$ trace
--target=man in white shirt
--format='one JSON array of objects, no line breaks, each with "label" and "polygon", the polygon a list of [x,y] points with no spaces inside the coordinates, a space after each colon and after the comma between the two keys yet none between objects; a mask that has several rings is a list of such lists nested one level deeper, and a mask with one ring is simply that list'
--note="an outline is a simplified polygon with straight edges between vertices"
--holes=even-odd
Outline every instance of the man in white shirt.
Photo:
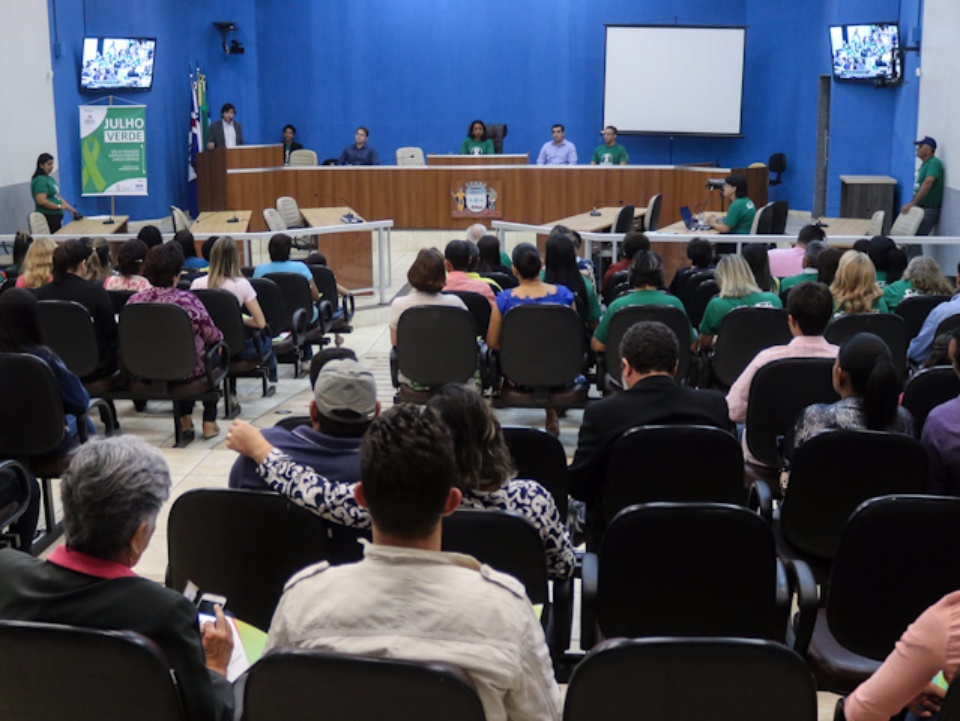
[{"label": "man in white shirt", "polygon": [[232,103],[225,103],[221,109],[221,120],[215,122],[210,125],[209,132],[208,149],[221,148],[233,148],[244,144],[241,125],[235,121],[236,110]]},{"label": "man in white shirt", "polygon": [[561,124],[554,124],[552,128],[552,140],[544,144],[539,153],[537,163],[541,165],[576,165],[578,161],[575,145],[565,139],[565,127]]},{"label": "man in white shirt", "polygon": [[[441,552],[441,519],[459,507],[462,493],[451,482],[456,473],[451,432],[435,412],[412,405],[397,405],[374,420],[360,448],[361,482],[354,487],[357,502],[370,511],[374,542],[365,546],[365,558],[358,563],[333,566],[325,562],[304,569],[288,581],[269,630],[265,651],[283,646],[413,660],[446,662],[464,669],[474,681],[488,721],[559,721],[562,703],[541,627],[520,582],[483,565],[467,555]],[[229,446],[261,463],[275,450],[258,433],[247,435],[248,425],[237,423],[228,437]]]}]

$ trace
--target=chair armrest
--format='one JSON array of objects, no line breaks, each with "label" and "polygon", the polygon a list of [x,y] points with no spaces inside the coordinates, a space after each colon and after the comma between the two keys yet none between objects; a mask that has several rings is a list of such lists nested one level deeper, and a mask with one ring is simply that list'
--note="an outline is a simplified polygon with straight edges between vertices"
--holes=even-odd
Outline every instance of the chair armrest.
[{"label": "chair armrest", "polygon": [[752,510],[757,511],[762,518],[768,523],[772,523],[773,517],[773,494],[768,484],[763,479],[757,479],[751,486],[748,499],[748,507]]},{"label": "chair armrest", "polygon": [[481,393],[491,387],[485,362],[485,360],[489,353],[489,349],[484,340],[480,339],[478,342],[478,358],[477,356],[478,368],[481,385]]},{"label": "chair armrest", "polygon": [[795,591],[799,611],[793,644],[793,648],[802,656],[806,655],[816,622],[818,610],[818,600],[817,585],[812,572],[807,564],[801,560],[792,560],[787,563],[787,570],[791,596]]},{"label": "chair armrest", "polygon": [[341,299],[341,307],[345,321],[349,323],[352,319],[355,313],[355,296],[351,293],[349,293]]},{"label": "chair armrest", "polygon": [[[113,407],[105,400],[101,398],[92,398],[89,404],[87,416],[95,408],[98,410],[101,421],[104,425],[104,430],[103,435],[106,437],[112,437],[116,423]],[[86,435],[86,425],[84,422],[83,427],[83,434]],[[78,437],[80,434],[80,423],[78,418]],[[85,442],[85,437],[82,442]]]},{"label": "chair armrest", "polygon": [[294,345],[298,347],[302,345],[310,323],[312,319],[308,315],[307,311],[303,308],[299,308],[292,313],[291,324],[291,335],[294,341]]},{"label": "chair armrest", "polygon": [[566,652],[570,645],[573,614],[573,576],[567,579],[557,579],[552,582],[555,638],[556,646],[555,651],[558,656]]},{"label": "chair armrest", "polygon": [[596,644],[596,611],[599,559],[596,553],[584,553],[581,576],[582,591],[581,598],[581,648],[587,652]]},{"label": "chair armrest", "polygon": [[333,321],[334,308],[330,301],[326,300],[320,300],[315,303],[318,311],[318,322],[324,333],[328,333]]},{"label": "chair armrest", "polygon": [[792,596],[786,567],[783,561],[777,557],[776,562],[775,597],[774,624],[771,630],[770,638],[780,643],[784,643],[789,634],[788,633]]},{"label": "chair armrest", "polygon": [[397,352],[395,347],[391,347],[389,359],[391,379],[392,384],[395,389],[399,389],[400,387],[399,374],[397,358]]},{"label": "chair armrest", "polygon": [[499,365],[499,354],[497,350],[487,347],[485,354],[481,359],[481,363],[486,370],[486,374],[490,388],[495,393],[499,390],[501,383],[501,375]]},{"label": "chair armrest", "polygon": [[599,393],[603,396],[605,383],[605,379],[607,374],[606,359],[606,352],[597,352],[596,357],[596,387]]},{"label": "chair armrest", "polygon": [[205,351],[205,369],[208,382],[211,387],[216,387],[221,382],[228,372],[229,364],[229,352],[227,347],[223,341],[220,341],[215,344]]},{"label": "chair armrest", "polygon": [[[24,467],[19,462],[12,460],[7,460],[0,463],[0,473],[7,471],[12,471],[16,478],[18,489],[17,507],[13,514],[3,520],[7,526],[20,518],[27,509],[32,495],[31,490],[30,476]],[[32,539],[20,539],[21,547],[24,542],[32,543]]]}]

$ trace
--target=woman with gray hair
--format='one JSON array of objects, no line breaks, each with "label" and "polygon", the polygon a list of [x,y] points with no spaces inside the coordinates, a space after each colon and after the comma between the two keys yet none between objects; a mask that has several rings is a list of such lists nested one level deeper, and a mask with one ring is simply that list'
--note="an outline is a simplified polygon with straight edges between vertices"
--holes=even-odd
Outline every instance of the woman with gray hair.
[{"label": "woman with gray hair", "polygon": [[126,437],[92,441],[80,447],[60,482],[66,544],[55,549],[45,561],[10,549],[0,550],[0,619],[64,624],[99,629],[133,630],[158,644],[177,680],[188,720],[231,719],[233,702],[231,686],[224,677],[233,646],[231,632],[219,606],[216,621],[198,628],[197,608],[181,594],[135,574],[132,569],[149,546],[162,504],[169,498],[171,483],[169,469],[161,453],[138,438]]}]

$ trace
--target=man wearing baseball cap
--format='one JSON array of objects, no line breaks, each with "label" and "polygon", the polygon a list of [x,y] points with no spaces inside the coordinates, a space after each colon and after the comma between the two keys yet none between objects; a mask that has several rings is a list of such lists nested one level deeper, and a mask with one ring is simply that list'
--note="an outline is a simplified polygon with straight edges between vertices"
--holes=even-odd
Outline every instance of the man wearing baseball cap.
[{"label": "man wearing baseball cap", "polygon": [[920,207],[924,212],[924,217],[915,235],[922,236],[929,235],[938,220],[942,201],[944,181],[944,170],[942,162],[934,156],[938,145],[935,139],[926,136],[916,142],[916,156],[921,160],[921,164],[916,173],[916,177],[913,189],[913,198],[901,208],[901,213],[907,213],[912,207]]},{"label": "man wearing baseball cap", "polygon": [[[314,387],[314,398],[309,407],[311,425],[302,425],[290,431],[279,426],[263,429],[263,435],[270,443],[299,464],[310,467],[329,480],[350,483],[360,480],[359,451],[361,439],[380,410],[374,375],[354,360],[330,360],[321,368]],[[229,487],[268,490],[270,486],[257,474],[257,465],[248,458],[240,456],[230,471]]]}]

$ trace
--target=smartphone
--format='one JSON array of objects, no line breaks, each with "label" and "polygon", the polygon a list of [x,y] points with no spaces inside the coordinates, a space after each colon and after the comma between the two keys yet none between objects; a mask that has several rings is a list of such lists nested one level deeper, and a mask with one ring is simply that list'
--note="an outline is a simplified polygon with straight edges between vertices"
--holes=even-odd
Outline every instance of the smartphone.
[{"label": "smartphone", "polygon": [[207,621],[216,622],[214,605],[220,605],[222,609],[226,607],[227,600],[225,596],[209,593],[202,594],[197,602],[198,610],[198,619],[201,626]]}]

